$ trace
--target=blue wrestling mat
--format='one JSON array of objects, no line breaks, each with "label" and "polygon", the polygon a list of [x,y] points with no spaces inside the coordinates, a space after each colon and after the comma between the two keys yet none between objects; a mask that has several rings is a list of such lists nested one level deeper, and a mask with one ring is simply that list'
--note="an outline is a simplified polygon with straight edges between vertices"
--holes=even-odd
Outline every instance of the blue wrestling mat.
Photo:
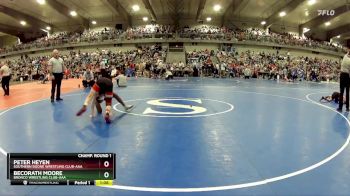
[{"label": "blue wrestling mat", "polygon": [[[130,79],[127,88],[114,88],[116,92],[128,103],[136,106],[129,114],[113,99],[113,122],[107,125],[101,115],[91,119],[88,111],[81,118],[74,115],[79,109],[89,91],[84,90],[63,96],[64,101],[52,104],[46,99],[0,112],[0,146],[2,153],[0,157],[1,171],[0,195],[173,195],[333,195],[350,194],[350,171],[349,124],[347,113],[340,114],[335,111],[336,104],[319,104],[319,98],[338,90],[338,85],[301,82],[299,84],[262,80],[212,79],[189,78],[170,81],[145,79]],[[113,186],[105,187],[59,186],[12,186],[6,183],[6,152],[69,152],[73,153],[86,152],[115,152],[117,159],[116,179]]]}]

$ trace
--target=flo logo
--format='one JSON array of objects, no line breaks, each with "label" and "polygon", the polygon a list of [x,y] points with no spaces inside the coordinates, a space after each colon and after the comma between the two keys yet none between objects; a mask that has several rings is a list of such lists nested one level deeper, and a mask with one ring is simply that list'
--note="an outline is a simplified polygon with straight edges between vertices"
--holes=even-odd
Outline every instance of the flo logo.
[{"label": "flo logo", "polygon": [[335,10],[317,10],[318,12],[318,16],[334,16],[335,14]]},{"label": "flo logo", "polygon": [[[138,99],[126,101],[129,104],[135,105],[135,108],[130,112],[128,114],[139,116],[152,117],[175,117],[179,118],[186,117],[184,118],[193,117],[200,117],[217,115],[225,113],[232,111],[234,107],[232,104],[222,101],[212,99],[200,98],[150,98],[146,99]],[[123,109],[120,104],[116,104],[113,108],[119,112],[126,113]]]}]

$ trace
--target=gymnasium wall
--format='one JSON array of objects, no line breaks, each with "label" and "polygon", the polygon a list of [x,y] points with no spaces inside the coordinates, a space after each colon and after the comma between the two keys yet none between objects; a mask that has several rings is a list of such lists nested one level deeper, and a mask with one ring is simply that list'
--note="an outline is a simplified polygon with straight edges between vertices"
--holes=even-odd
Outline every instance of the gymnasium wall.
[{"label": "gymnasium wall", "polygon": [[2,35],[4,36],[0,36],[0,48],[2,48],[10,45],[14,45],[18,42],[18,38],[14,36],[8,35]]},{"label": "gymnasium wall", "polygon": [[208,49],[211,50],[215,50],[219,49],[220,45],[220,44],[203,43],[198,43],[194,42],[193,41],[194,45],[191,43],[184,43],[185,50],[188,52],[196,50],[196,51]]},{"label": "gymnasium wall", "polygon": [[[286,54],[289,52],[291,56],[306,56],[314,58],[315,57],[325,59],[329,59],[338,60],[341,58],[335,56],[321,53],[319,54],[312,53],[311,51],[304,51],[292,49],[285,49],[283,48],[278,50],[280,54]],[[273,47],[262,46],[258,46],[238,45],[233,45],[237,52],[242,53],[240,52],[244,52],[248,50],[258,52],[272,53],[276,54],[277,50],[272,48]],[[184,46],[185,46],[185,50],[188,52],[196,50],[198,51],[207,49],[212,50],[216,50],[220,48],[220,44],[212,44],[198,43],[198,45],[192,45],[192,43],[185,43]]]},{"label": "gymnasium wall", "polygon": [[90,48],[92,47],[87,47],[76,49],[73,50],[80,50],[82,52],[93,52],[97,50],[105,50],[118,51],[122,51],[122,52],[126,51],[135,50],[136,48],[135,44],[122,44],[122,46],[118,46],[110,45],[96,47]]}]

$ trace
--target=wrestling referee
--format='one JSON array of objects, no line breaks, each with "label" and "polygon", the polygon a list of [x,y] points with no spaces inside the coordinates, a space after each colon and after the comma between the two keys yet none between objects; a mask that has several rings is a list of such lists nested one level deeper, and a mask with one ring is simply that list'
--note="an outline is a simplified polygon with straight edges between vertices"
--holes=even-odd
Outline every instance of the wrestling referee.
[{"label": "wrestling referee", "polygon": [[60,95],[61,95],[61,84],[63,77],[63,76],[65,69],[63,59],[59,57],[59,52],[56,48],[53,52],[52,56],[54,56],[48,61],[50,76],[52,81],[51,96],[51,102],[54,102],[56,88],[57,86],[56,101],[61,101],[63,100]]},{"label": "wrestling referee", "polygon": [[339,102],[339,106],[337,110],[338,112],[342,112],[344,90],[346,90],[346,101],[345,99],[346,107],[346,111],[349,111],[349,94],[350,76],[349,77],[350,69],[350,48],[348,48],[348,51],[343,58],[342,62],[341,63],[340,83],[340,93]]}]

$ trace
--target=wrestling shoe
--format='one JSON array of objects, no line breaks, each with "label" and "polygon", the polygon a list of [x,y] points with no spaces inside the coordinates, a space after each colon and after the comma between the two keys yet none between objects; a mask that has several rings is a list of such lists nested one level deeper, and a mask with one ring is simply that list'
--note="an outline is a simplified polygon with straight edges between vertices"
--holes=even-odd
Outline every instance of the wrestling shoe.
[{"label": "wrestling shoe", "polygon": [[105,122],[108,124],[112,123],[111,122],[110,115],[108,112],[105,114]]},{"label": "wrestling shoe", "polygon": [[128,105],[124,107],[124,109],[126,112],[130,112],[134,107],[134,105]]}]

